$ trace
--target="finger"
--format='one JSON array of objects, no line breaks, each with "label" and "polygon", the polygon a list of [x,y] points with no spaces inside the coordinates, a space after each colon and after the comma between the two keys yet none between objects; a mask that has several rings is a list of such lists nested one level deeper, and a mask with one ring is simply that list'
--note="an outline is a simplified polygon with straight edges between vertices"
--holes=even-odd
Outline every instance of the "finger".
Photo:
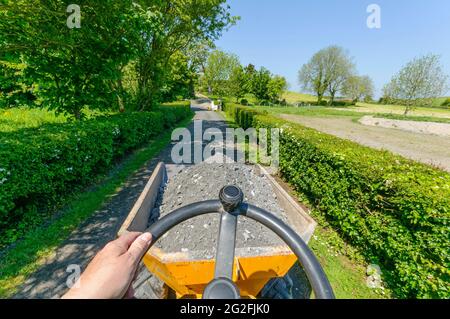
[{"label": "finger", "polygon": [[129,249],[132,244],[142,233],[138,232],[127,232],[111,243],[120,251],[118,252],[122,254],[125,253]]},{"label": "finger", "polygon": [[137,238],[131,245],[128,250],[128,251],[131,256],[133,260],[133,262],[138,263],[143,256],[149,248],[152,240],[152,235],[149,233],[145,233],[137,237]]},{"label": "finger", "polygon": [[135,291],[131,284],[124,296],[123,299],[135,299]]}]

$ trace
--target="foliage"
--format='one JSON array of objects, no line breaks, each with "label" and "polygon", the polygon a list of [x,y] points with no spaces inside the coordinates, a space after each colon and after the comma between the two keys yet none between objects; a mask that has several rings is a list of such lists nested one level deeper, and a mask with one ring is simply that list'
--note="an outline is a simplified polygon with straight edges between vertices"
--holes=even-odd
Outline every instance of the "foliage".
[{"label": "foliage", "polygon": [[229,82],[237,68],[239,68],[240,64],[238,57],[236,55],[224,52],[219,50],[215,50],[209,55],[205,72],[204,76],[207,84],[209,93],[222,97],[226,96],[229,92],[230,83]]},{"label": "foliage", "polygon": [[258,100],[261,101],[270,100],[269,89],[269,85],[271,81],[272,77],[272,75],[269,70],[263,67],[262,67],[257,72],[256,70],[251,79],[251,91]]},{"label": "foliage", "polygon": [[445,74],[441,65],[439,56],[435,55],[427,55],[422,57],[416,58],[410,62],[399,71],[383,89],[384,99],[387,103],[397,102],[402,102],[406,105],[405,112],[406,116],[414,106],[428,106],[432,105],[434,99],[443,94],[447,89],[447,82],[448,76]]},{"label": "foliage", "polygon": [[397,296],[405,298],[450,298],[449,284],[450,278],[448,246],[450,207],[450,174],[387,152],[372,149],[260,113],[253,109],[227,104],[225,109],[241,127],[278,127],[282,129],[280,144],[280,170],[283,177],[298,191],[306,195],[311,203],[325,216],[332,226],[339,230],[345,237],[358,247],[368,260],[382,265],[385,270],[385,278]]},{"label": "foliage", "polygon": [[82,117],[81,109],[85,107],[107,109],[114,104],[116,98],[112,84],[119,78],[121,66],[129,61],[135,51],[131,43],[136,34],[132,0],[118,1],[84,1],[82,8],[83,26],[78,29],[69,29],[66,24],[66,9],[70,2],[60,0],[54,1],[20,0],[18,1],[7,1],[0,13],[2,17],[0,25],[1,45],[0,51],[8,61],[9,57],[6,53],[19,51],[26,65],[25,76],[39,85],[37,93],[45,105],[60,112],[70,114],[78,119]]},{"label": "foliage", "polygon": [[230,76],[229,83],[229,94],[234,97],[235,97],[237,101],[242,98],[249,93],[250,78],[241,65],[237,65],[239,66],[234,67]]},{"label": "foliage", "polygon": [[344,84],[342,89],[342,93],[353,100],[353,101],[357,102],[361,100],[368,101],[372,100],[374,92],[374,85],[372,79],[368,76],[360,76],[355,75],[348,77]]},{"label": "foliage", "polygon": [[347,52],[343,48],[336,46],[330,46],[319,51],[312,57],[308,63],[304,64],[299,72],[299,82],[306,91],[315,93],[318,99],[319,106],[326,92],[328,92],[330,96],[329,104],[332,104],[337,93],[341,91],[345,82],[354,72],[355,67]]},{"label": "foliage", "polygon": [[275,103],[280,101],[284,92],[288,89],[288,85],[287,81],[284,77],[280,76],[273,76],[270,81],[267,88],[268,90],[268,94],[269,100]]},{"label": "foliage", "polygon": [[[63,241],[67,239],[73,231],[102,208],[104,204],[112,198],[131,175],[141,168],[149,159],[159,154],[171,139],[171,131],[169,130],[148,143],[147,143],[129,156],[104,177],[101,177],[96,185],[89,188],[89,191],[77,193],[65,199],[64,206],[57,215],[36,228],[28,229],[22,238],[7,249],[1,252],[2,256],[0,260],[0,298],[9,298],[14,295],[30,274],[36,271],[45,263],[47,258],[53,254]],[[191,121],[192,114],[176,126],[185,127]]]},{"label": "foliage", "polygon": [[25,63],[15,62],[13,58],[11,61],[0,61],[0,108],[9,108],[24,105],[32,105],[36,99],[36,97],[33,92],[33,86],[31,82],[24,77],[24,71],[26,67]]},{"label": "foliage", "polygon": [[[224,29],[233,24],[236,19],[230,15],[228,6],[224,6],[225,0],[175,0],[170,2],[161,0],[108,0],[102,1],[86,0],[80,5],[81,21],[81,28],[68,28],[67,21],[69,14],[65,12],[71,2],[67,0],[4,0],[0,10],[0,57],[1,65],[24,64],[23,71],[24,81],[18,81],[18,75],[13,80],[17,87],[13,87],[10,83],[0,83],[2,92],[30,92],[26,88],[30,82],[36,89],[32,92],[40,98],[43,106],[51,108],[79,119],[83,118],[83,109],[114,109],[124,111],[125,101],[133,101],[138,106],[133,109],[142,110],[150,110],[164,97],[178,95],[165,93],[174,86],[174,71],[178,70],[183,73],[178,76],[194,75],[182,68],[174,68],[174,55],[181,53],[188,57],[186,52],[192,45],[205,41],[216,39]],[[123,81],[126,74],[136,86],[132,92],[126,92]],[[10,72],[2,68],[1,72]]]},{"label": "foliage", "polygon": [[169,69],[165,84],[161,91],[162,93],[162,99],[164,102],[169,101],[173,101],[192,98],[195,96],[195,91],[194,87],[196,80],[197,75],[189,63],[189,58],[180,52],[173,55],[169,60]]},{"label": "foliage", "polygon": [[442,102],[441,106],[446,106],[450,107],[450,98],[447,98],[446,100]]},{"label": "foliage", "polygon": [[91,120],[61,124],[45,124],[37,128],[23,129],[8,133],[1,133],[0,140],[0,229],[2,241],[14,241],[20,229],[25,227],[22,221],[33,224],[45,216],[45,211],[50,212],[52,205],[68,194],[90,183],[100,173],[104,173],[119,159],[132,150],[153,138],[190,114],[190,108],[183,106],[166,107],[156,112],[130,113],[101,117]]}]

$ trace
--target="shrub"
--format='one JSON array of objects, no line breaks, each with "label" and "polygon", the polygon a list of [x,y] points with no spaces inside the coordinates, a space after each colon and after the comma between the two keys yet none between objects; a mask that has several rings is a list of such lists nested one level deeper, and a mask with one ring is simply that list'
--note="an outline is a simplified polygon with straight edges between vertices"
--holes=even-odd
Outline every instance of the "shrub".
[{"label": "shrub", "polygon": [[247,99],[241,99],[240,104],[246,106],[249,104]]},{"label": "shrub", "polygon": [[351,101],[333,101],[332,106],[343,107],[347,107],[354,106],[355,104],[355,102]]},{"label": "shrub", "polygon": [[25,217],[31,219],[26,214],[32,211],[39,211],[48,216],[52,210],[52,205],[59,202],[61,198],[91,183],[99,173],[104,173],[119,159],[129,152],[154,138],[164,130],[171,127],[190,113],[190,109],[185,106],[172,106],[160,109],[156,112],[140,113],[127,113],[78,122],[59,124],[45,124],[38,128],[20,130],[8,133],[3,133],[0,137],[0,235],[1,243],[14,241],[15,226]]},{"label": "shrub", "polygon": [[447,98],[442,104],[441,106],[445,106],[450,107],[450,98]]},{"label": "shrub", "polygon": [[391,287],[399,297],[410,298],[450,298],[449,283],[450,279],[449,256],[450,178],[450,174],[420,163],[414,162],[388,152],[375,150],[367,147],[288,122],[238,106],[228,105],[226,110],[242,127],[279,127],[283,129],[280,139],[280,171],[282,176],[298,191],[303,193],[341,234],[361,250],[371,262],[376,262],[383,266]]}]

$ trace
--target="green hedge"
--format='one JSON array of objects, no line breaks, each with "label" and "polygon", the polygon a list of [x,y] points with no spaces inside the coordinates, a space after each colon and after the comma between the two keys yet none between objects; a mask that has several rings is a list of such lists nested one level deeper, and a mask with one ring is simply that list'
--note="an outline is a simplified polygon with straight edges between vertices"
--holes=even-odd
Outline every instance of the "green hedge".
[{"label": "green hedge", "polygon": [[47,124],[35,129],[24,129],[9,133],[1,133],[0,138],[0,243],[4,245],[13,241],[24,232],[20,229],[39,222],[32,219],[42,219],[42,210],[47,217],[53,211],[52,206],[65,196],[89,184],[101,173],[107,172],[115,162],[126,154],[154,138],[165,130],[170,128],[190,114],[190,108],[185,103],[177,106],[166,106],[149,113],[126,113],[79,122],[60,124]]},{"label": "green hedge", "polygon": [[386,278],[398,297],[409,298],[449,298],[450,266],[449,260],[450,174],[420,163],[414,162],[388,152],[379,151],[260,113],[252,109],[235,105],[226,105],[225,109],[242,127],[279,127],[283,130],[280,139],[280,173],[296,190],[305,194],[318,210],[324,214],[333,226],[362,251],[370,261],[378,263],[385,269]]}]

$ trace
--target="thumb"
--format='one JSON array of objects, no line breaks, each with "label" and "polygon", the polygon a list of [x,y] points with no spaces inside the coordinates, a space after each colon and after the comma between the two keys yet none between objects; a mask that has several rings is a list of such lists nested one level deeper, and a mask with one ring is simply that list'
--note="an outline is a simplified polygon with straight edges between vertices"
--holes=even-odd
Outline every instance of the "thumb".
[{"label": "thumb", "polygon": [[149,248],[152,240],[152,235],[149,233],[145,233],[141,235],[131,244],[131,245],[128,250],[128,252],[132,257],[136,263],[140,260]]}]

